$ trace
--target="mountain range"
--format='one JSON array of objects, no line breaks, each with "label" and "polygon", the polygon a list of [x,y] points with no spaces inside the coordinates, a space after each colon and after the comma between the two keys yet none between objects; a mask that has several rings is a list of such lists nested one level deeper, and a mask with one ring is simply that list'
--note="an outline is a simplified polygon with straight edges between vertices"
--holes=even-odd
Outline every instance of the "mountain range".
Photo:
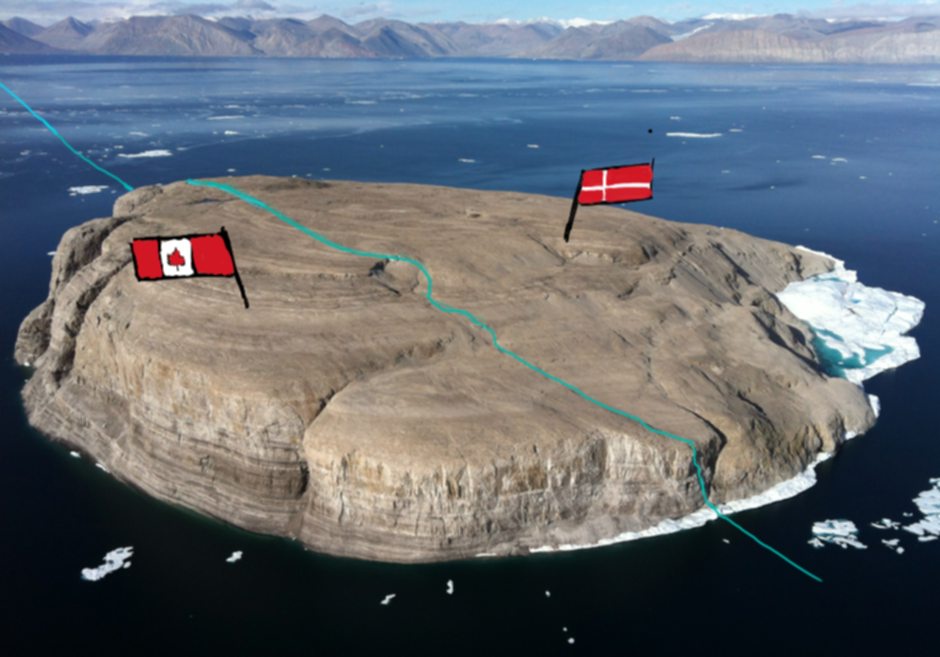
[{"label": "mountain range", "polygon": [[64,54],[150,56],[260,56],[342,58],[427,58],[462,57],[588,60],[636,60],[721,62],[940,63],[940,16],[918,17],[895,21],[853,20],[835,21],[783,14],[743,19],[699,18],[670,23],[646,16],[612,22],[569,26],[550,21],[473,24],[461,22],[413,24],[398,20],[374,19],[352,24],[327,15],[307,21],[291,18],[256,19],[248,17],[204,18],[196,15],[136,16],[117,21],[86,23],[70,17],[46,27],[16,16],[0,23],[0,54]]}]

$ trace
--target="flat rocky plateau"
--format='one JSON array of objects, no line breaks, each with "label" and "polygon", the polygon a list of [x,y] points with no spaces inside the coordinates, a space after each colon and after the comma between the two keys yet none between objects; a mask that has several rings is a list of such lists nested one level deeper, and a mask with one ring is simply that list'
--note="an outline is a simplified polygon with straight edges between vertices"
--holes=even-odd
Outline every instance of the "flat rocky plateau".
[{"label": "flat rocky plateau", "polygon": [[[49,297],[22,322],[15,359],[33,370],[22,394],[30,421],[39,430],[88,454],[120,478],[160,498],[256,531],[296,538],[314,550],[353,557],[406,562],[462,558],[480,553],[513,554],[544,545],[592,542],[690,513],[703,505],[689,448],[597,407],[494,350],[488,335],[460,316],[442,314],[426,302],[426,283],[414,266],[344,254],[330,249],[259,209],[220,191],[181,183],[138,189],[117,199],[112,217],[90,221],[66,231],[53,260]],[[875,421],[862,389],[821,372],[807,326],[788,312],[773,296],[789,282],[826,271],[831,263],[818,256],[731,230],[666,221],[611,207],[581,208],[570,244],[560,239],[570,202],[560,198],[410,185],[246,177],[222,179],[347,247],[416,257],[431,271],[436,300],[469,310],[495,328],[502,345],[602,401],[641,417],[654,426],[696,441],[711,499],[717,503],[756,494],[802,471],[821,450],[836,450],[847,431],[864,432]],[[206,278],[137,282],[128,245],[134,237],[216,232],[226,226],[252,306],[245,310],[233,279]]]}]

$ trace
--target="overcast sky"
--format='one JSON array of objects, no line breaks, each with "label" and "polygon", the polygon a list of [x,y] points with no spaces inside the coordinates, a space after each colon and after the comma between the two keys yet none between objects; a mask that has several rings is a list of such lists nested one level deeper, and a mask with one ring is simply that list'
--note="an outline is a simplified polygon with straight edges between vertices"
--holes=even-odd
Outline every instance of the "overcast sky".
[{"label": "overcast sky", "polygon": [[292,16],[308,19],[326,13],[351,22],[378,17],[430,22],[456,20],[486,22],[501,19],[528,20],[545,17],[558,20],[585,19],[603,21],[650,14],[668,20],[705,16],[711,14],[742,15],[763,15],[784,12],[835,18],[887,18],[940,13],[939,0],[930,0],[860,4],[835,0],[668,0],[660,3],[636,0],[609,1],[605,0],[462,0],[378,0],[374,2],[352,0],[0,0],[0,19],[18,15],[46,24],[69,15],[85,20],[122,18],[132,15],[195,13],[205,16],[250,15],[259,17]]}]

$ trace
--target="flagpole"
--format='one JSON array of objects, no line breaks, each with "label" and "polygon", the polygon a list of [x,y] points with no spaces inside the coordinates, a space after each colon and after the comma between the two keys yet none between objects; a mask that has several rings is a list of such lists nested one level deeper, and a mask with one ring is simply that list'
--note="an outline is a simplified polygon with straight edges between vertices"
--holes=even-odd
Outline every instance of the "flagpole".
[{"label": "flagpole", "polygon": [[245,308],[249,309],[249,303],[244,285],[238,271],[230,238],[224,226],[222,226],[220,232],[220,233],[231,256],[234,276],[244,303]]},{"label": "flagpole", "polygon": [[568,221],[565,228],[564,235],[564,240],[567,244],[569,237],[572,230],[578,207],[578,200],[582,187],[584,174],[585,170],[583,168],[579,177],[579,181],[572,200],[572,203]]}]

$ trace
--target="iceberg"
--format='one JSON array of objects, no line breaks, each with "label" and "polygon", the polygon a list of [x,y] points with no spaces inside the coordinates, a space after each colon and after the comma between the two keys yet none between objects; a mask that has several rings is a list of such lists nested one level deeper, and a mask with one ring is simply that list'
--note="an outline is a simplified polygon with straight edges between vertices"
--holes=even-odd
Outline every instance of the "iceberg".
[{"label": "iceberg", "polygon": [[243,555],[243,551],[237,550],[231,553],[231,554],[226,560],[227,563],[235,563],[241,559]]},{"label": "iceberg", "polygon": [[917,535],[919,541],[924,542],[935,540],[940,536],[940,478],[933,478],[929,480],[933,487],[918,494],[913,501],[924,517],[920,520],[903,527],[904,530]]},{"label": "iceberg", "polygon": [[[844,262],[826,254],[820,254],[832,260],[835,266],[832,272],[789,284],[777,297],[794,315],[809,324],[814,334],[813,346],[829,374],[842,377],[859,384],[879,373],[919,358],[920,353],[915,339],[905,335],[921,321],[925,306],[924,302],[911,296],[863,285],[858,282],[856,272],[845,268]],[[804,247],[796,247],[804,251],[816,253]]]},{"label": "iceberg", "polygon": [[84,185],[82,186],[73,186],[68,188],[69,195],[71,196],[93,194],[102,192],[110,186],[106,185]]},{"label": "iceberg", "polygon": [[808,543],[818,548],[826,544],[836,545],[844,549],[851,547],[858,549],[868,549],[865,545],[858,540],[858,530],[853,521],[838,519],[815,522],[812,528],[813,537]]},{"label": "iceberg", "polygon": [[695,138],[704,139],[721,137],[723,133],[706,133],[684,132],[667,132],[665,136],[676,138]]},{"label": "iceberg", "polygon": [[168,157],[172,155],[171,151],[164,149],[155,149],[132,154],[122,153],[118,154],[118,157],[131,159],[138,158]]},{"label": "iceberg", "polygon": [[117,548],[107,553],[102,564],[96,567],[82,569],[81,574],[82,579],[89,581],[98,581],[113,572],[122,569],[129,568],[131,564],[130,559],[133,555],[133,547],[128,546]]}]

